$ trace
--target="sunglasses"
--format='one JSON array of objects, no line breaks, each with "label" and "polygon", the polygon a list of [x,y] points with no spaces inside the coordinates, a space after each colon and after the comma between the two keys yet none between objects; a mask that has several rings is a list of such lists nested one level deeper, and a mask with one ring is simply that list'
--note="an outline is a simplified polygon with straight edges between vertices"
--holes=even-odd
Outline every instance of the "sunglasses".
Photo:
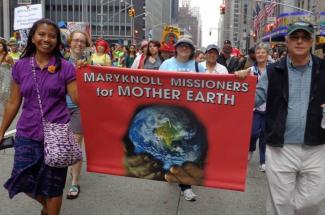
[{"label": "sunglasses", "polygon": [[305,42],[310,41],[312,39],[310,35],[298,35],[292,34],[294,35],[290,35],[289,38],[289,39],[293,41],[298,41],[300,39]]}]

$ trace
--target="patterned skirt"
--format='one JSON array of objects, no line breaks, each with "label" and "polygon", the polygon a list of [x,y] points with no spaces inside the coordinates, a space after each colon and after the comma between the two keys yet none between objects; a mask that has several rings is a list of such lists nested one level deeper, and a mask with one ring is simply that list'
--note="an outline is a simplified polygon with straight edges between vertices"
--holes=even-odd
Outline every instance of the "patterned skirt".
[{"label": "patterned skirt", "polygon": [[67,172],[67,168],[55,168],[48,166],[44,163],[44,151],[43,142],[41,142],[29,139],[28,138],[16,137],[14,146],[15,150],[14,160],[14,164],[11,177],[3,186],[8,190],[10,199],[12,198],[17,194],[21,192],[29,194],[34,198],[39,197],[43,197],[48,198],[57,197],[62,195],[66,180]]}]

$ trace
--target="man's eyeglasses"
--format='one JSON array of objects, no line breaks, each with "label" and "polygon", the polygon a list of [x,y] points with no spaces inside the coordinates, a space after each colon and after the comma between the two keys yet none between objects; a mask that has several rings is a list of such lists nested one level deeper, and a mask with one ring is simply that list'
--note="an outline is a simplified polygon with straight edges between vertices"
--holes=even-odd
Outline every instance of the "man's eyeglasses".
[{"label": "man's eyeglasses", "polygon": [[295,34],[289,36],[290,40],[294,41],[298,41],[300,39],[305,42],[310,41],[312,39],[311,36],[307,35],[293,35]]}]

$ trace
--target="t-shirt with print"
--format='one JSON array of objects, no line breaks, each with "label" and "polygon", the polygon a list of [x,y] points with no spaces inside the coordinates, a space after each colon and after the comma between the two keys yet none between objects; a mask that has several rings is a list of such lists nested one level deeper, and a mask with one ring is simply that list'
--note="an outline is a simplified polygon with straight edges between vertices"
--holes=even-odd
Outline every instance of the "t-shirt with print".
[{"label": "t-shirt with print", "polygon": [[[164,71],[168,71],[185,72],[196,72],[195,62],[194,60],[190,60],[184,63],[179,61],[174,57],[164,61],[160,67],[159,70]],[[198,64],[198,72],[205,72],[205,71],[202,65]]]}]

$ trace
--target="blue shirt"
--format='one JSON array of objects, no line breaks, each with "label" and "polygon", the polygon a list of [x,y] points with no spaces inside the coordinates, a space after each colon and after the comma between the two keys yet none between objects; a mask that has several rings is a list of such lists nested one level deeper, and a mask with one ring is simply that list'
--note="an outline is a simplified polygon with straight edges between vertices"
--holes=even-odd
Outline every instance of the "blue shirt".
[{"label": "blue shirt", "polygon": [[[289,87],[288,109],[288,113],[286,121],[286,127],[284,135],[284,143],[295,144],[300,144],[304,143],[305,129],[306,125],[307,113],[309,101],[310,90],[311,84],[312,66],[312,62],[311,57],[309,63],[303,66],[298,67],[294,67],[290,58],[287,56],[288,79]],[[267,73],[262,73],[262,74],[257,86],[255,100],[255,106],[259,106],[266,101],[267,90],[268,86],[268,80]]]},{"label": "blue shirt", "polygon": [[[174,57],[164,61],[161,65],[159,69],[159,70],[166,71],[186,72],[196,72],[195,63],[195,61],[194,60],[190,60],[184,63],[179,61]],[[199,64],[198,65],[198,72],[205,72],[205,70],[203,66]]]},{"label": "blue shirt", "polygon": [[[68,109],[71,109],[78,108],[78,106],[74,104],[70,96],[67,94],[66,96],[66,100]],[[76,59],[74,59],[70,57],[68,60],[74,67],[76,64]],[[83,59],[87,59],[84,57],[80,58]]]}]

